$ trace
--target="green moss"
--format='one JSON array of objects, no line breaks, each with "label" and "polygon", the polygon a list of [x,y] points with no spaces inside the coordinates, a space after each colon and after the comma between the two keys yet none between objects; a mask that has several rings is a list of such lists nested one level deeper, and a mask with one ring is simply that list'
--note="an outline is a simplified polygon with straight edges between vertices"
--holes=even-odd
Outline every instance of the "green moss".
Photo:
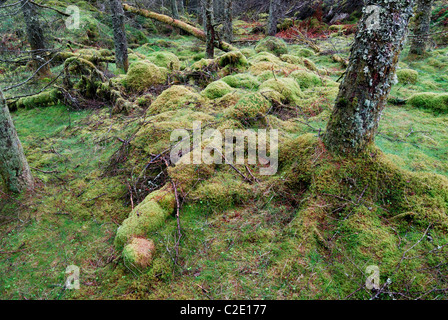
[{"label": "green moss", "polygon": [[222,173],[217,175],[198,186],[191,194],[192,201],[199,202],[220,210],[239,204],[243,203],[249,199],[249,197],[255,193],[251,185],[242,181],[239,177],[235,177],[229,173]]},{"label": "green moss", "polygon": [[267,62],[259,62],[252,65],[249,70],[252,74],[257,75],[257,76],[262,74],[268,71],[272,73],[278,70],[278,65],[273,63]]},{"label": "green moss", "polygon": [[441,93],[417,93],[412,96],[407,100],[407,104],[415,107],[420,108],[432,110],[439,113],[448,113],[448,94],[444,93],[440,94]]},{"label": "green moss", "polygon": [[220,98],[229,93],[233,90],[226,82],[219,80],[209,84],[201,93],[204,96],[210,99],[215,99]]},{"label": "green moss", "polygon": [[322,86],[322,80],[320,77],[313,73],[306,71],[302,70],[298,70],[293,72],[289,75],[289,76],[297,81],[301,88],[308,88],[318,86]]},{"label": "green moss", "polygon": [[264,96],[259,93],[252,93],[244,96],[239,100],[235,106],[227,110],[227,115],[232,118],[240,120],[250,120],[259,117],[264,117],[264,114],[269,110],[270,104],[268,100]]},{"label": "green moss", "polygon": [[129,90],[135,92],[141,92],[146,90],[155,85],[161,84],[166,81],[166,76],[164,72],[158,67],[149,61],[138,61],[131,64],[127,73],[126,77],[123,78],[122,82],[125,87]]},{"label": "green moss", "polygon": [[315,63],[314,62],[310,60],[305,58],[304,60],[303,58],[303,65],[307,68],[312,71],[317,71],[318,69]]},{"label": "green moss", "polygon": [[254,89],[258,89],[260,83],[257,79],[257,78],[252,75],[248,73],[238,73],[236,74],[227,76],[221,79],[223,81],[233,88]]},{"label": "green moss", "polygon": [[124,261],[125,265],[132,269],[135,268],[139,270],[143,270],[151,264],[155,250],[155,246],[153,241],[140,238],[133,238],[124,248],[122,254]]},{"label": "green moss", "polygon": [[289,78],[280,78],[276,79],[271,79],[264,82],[260,87],[259,92],[269,96],[272,91],[274,91],[275,97],[280,97],[282,102],[289,103],[295,103],[295,104],[299,103],[302,97],[301,89],[295,79]]},{"label": "green moss", "polygon": [[200,59],[200,60],[192,64],[191,67],[192,70],[200,70],[204,68],[209,67],[215,63],[215,60],[213,59]]},{"label": "green moss", "polygon": [[239,51],[230,51],[232,52],[228,52],[217,58],[217,62],[220,67],[224,67],[228,66],[235,67],[244,67],[248,65],[248,63],[246,57]]},{"label": "green moss", "polygon": [[194,106],[198,103],[203,102],[202,97],[191,88],[186,86],[174,85],[162,92],[151,105],[149,109],[149,113],[155,114],[171,110],[175,110],[189,106]]},{"label": "green moss", "polygon": [[288,49],[286,43],[281,39],[274,37],[269,36],[259,41],[259,42],[255,48],[256,53],[257,52],[261,52],[265,51],[270,52],[276,55],[277,56],[288,53]]},{"label": "green moss", "polygon": [[33,96],[21,98],[15,103],[15,108],[24,108],[29,109],[39,107],[45,107],[58,104],[62,97],[58,89],[53,89],[51,90],[42,92],[42,93]]},{"label": "green moss", "polygon": [[122,225],[118,228],[114,243],[118,250],[123,249],[126,244],[136,238],[146,238],[149,233],[156,230],[162,226],[168,216],[172,213],[176,206],[176,202],[173,190],[170,185],[153,192],[145,198],[146,199],[133,209],[128,218],[123,221]]},{"label": "green moss", "polygon": [[286,30],[294,26],[294,20],[290,18],[286,18],[278,24],[277,25],[277,29],[280,30]]},{"label": "green moss", "polygon": [[418,80],[418,72],[414,70],[410,69],[401,69],[396,72],[399,83],[406,85],[409,84],[416,84]]},{"label": "green moss", "polygon": [[282,60],[278,57],[270,52],[262,51],[251,57],[249,60],[251,64],[256,64],[262,62],[268,62],[276,65],[280,65],[282,64]]},{"label": "green moss", "polygon": [[147,59],[159,67],[163,67],[166,68],[171,71],[179,71],[180,69],[180,61],[176,55],[170,52],[164,51],[160,51],[150,54],[147,58]]},{"label": "green moss", "polygon": [[280,59],[285,62],[292,64],[301,65],[303,65],[303,58],[298,57],[290,54],[284,54],[280,56]]},{"label": "green moss", "polygon": [[301,48],[295,52],[296,55],[300,57],[306,57],[304,58],[310,57],[315,55],[315,54],[311,49],[305,48]]}]

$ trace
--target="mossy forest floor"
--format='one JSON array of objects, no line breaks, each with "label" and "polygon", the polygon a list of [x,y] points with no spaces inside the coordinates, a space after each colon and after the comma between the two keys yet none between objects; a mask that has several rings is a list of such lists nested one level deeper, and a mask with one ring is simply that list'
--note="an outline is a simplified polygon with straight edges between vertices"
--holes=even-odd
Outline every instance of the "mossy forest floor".
[{"label": "mossy forest floor", "polygon": [[[254,45],[241,47],[245,62],[237,57],[223,63],[218,50],[218,67],[203,59],[204,45],[191,37],[176,35],[170,38],[149,38],[147,44],[135,48],[130,60],[151,60],[160,67],[156,52],[171,52],[179,58],[179,65],[165,64],[171,75],[167,81],[190,89],[162,95],[169,86],[128,95],[139,106],[122,113],[113,113],[110,104],[101,108],[75,111],[63,105],[21,109],[13,113],[13,118],[37,183],[35,190],[14,199],[0,193],[0,297],[4,299],[371,299],[445,299],[447,294],[448,194],[448,101],[437,102],[436,107],[417,103],[387,104],[374,148],[362,160],[348,160],[329,156],[319,141],[319,131],[324,131],[344,68],[328,54],[315,55],[306,45],[288,44],[285,52],[254,50]],[[128,267],[113,243],[117,229],[140,199],[128,191],[138,184],[142,196],[157,188],[147,182],[162,183],[156,179],[145,179],[147,191],[140,179],[141,169],[169,145],[169,131],[179,124],[189,128],[196,118],[223,128],[275,128],[280,130],[280,166],[278,174],[253,184],[246,183],[228,166],[222,165],[190,192],[181,205],[180,218],[182,236],[176,257],[178,225],[174,214],[148,236],[157,246],[151,267],[143,270]],[[401,101],[423,92],[443,94],[448,90],[448,48],[438,48],[421,59],[409,57],[405,49],[399,68],[418,71],[417,79],[404,73],[391,92],[391,101]],[[329,38],[315,41],[324,50],[332,50],[344,58],[348,57],[350,37],[334,32]],[[382,293],[365,289],[368,265],[379,265]],[[66,269],[70,264],[80,267],[80,290],[65,290]],[[243,105],[242,98],[266,100],[267,106],[261,117],[249,102]],[[147,174],[153,178],[164,176],[163,182],[170,181],[163,166]],[[111,160],[123,156],[113,166],[111,175]],[[109,71],[116,72],[114,64],[109,64]],[[181,173],[170,178],[184,179]],[[196,71],[184,76],[195,65]]]}]

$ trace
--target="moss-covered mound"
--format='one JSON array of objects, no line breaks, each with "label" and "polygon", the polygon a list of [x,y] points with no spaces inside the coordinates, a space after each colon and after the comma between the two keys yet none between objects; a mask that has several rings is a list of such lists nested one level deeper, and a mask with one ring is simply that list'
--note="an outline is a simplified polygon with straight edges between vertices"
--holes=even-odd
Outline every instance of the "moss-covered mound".
[{"label": "moss-covered mound", "polygon": [[209,84],[201,93],[204,96],[210,99],[215,99],[220,98],[234,90],[225,82],[221,80],[219,80]]},{"label": "moss-covered mound", "polygon": [[325,199],[330,211],[346,199],[361,199],[356,202],[350,202],[353,207],[362,207],[370,212],[376,212],[391,219],[409,219],[424,226],[431,224],[440,228],[448,230],[448,216],[447,212],[448,198],[448,179],[440,175],[429,173],[415,173],[401,169],[397,165],[378,149],[373,148],[360,157],[355,159],[335,156],[328,153],[320,141],[311,134],[300,136],[280,146],[280,169],[288,178],[282,182],[291,190],[300,191],[307,190],[313,199]]},{"label": "moss-covered mound", "polygon": [[434,93],[428,92],[430,93],[419,93],[415,94],[408,99],[407,104],[414,107],[432,110],[439,113],[448,113],[448,94],[444,93],[442,94],[438,93]]},{"label": "moss-covered mound", "polygon": [[288,76],[296,80],[300,87],[304,89],[317,86],[322,86],[323,82],[321,78],[317,75],[314,73],[309,72],[304,70],[298,70],[293,72]]},{"label": "moss-covered mound", "polygon": [[411,84],[416,84],[418,80],[418,72],[412,69],[400,69],[399,71],[398,69],[396,73],[399,83],[404,85]]},{"label": "moss-covered mound", "polygon": [[255,48],[256,53],[257,52],[261,52],[265,51],[270,52],[276,55],[277,56],[288,53],[288,49],[286,43],[281,39],[275,37],[269,36],[260,41]]},{"label": "moss-covered mound", "polygon": [[228,66],[235,67],[244,67],[248,65],[248,62],[245,56],[239,51],[230,51],[232,52],[228,52],[217,58],[217,62],[220,67],[224,67]]},{"label": "moss-covered mound", "polygon": [[258,93],[252,93],[243,96],[237,103],[234,107],[229,108],[227,111],[227,115],[232,118],[245,122],[255,120],[259,118],[263,118],[265,114],[268,110],[270,106],[269,102],[262,94]]},{"label": "moss-covered mound", "polygon": [[257,78],[252,75],[248,73],[239,73],[231,75],[230,75],[223,78],[221,80],[228,84],[230,86],[234,88],[251,89],[257,89],[260,85],[260,83]]},{"label": "moss-covered mound", "polygon": [[130,66],[126,76],[122,81],[123,85],[130,91],[137,92],[142,92],[150,88],[155,85],[162,84],[166,81],[167,75],[162,69],[158,67],[150,61],[136,61],[138,62],[133,62]]},{"label": "moss-covered mound", "polygon": [[288,103],[299,103],[302,96],[301,88],[300,87],[295,79],[289,78],[281,78],[275,79],[276,78],[265,81],[261,86],[259,90],[262,94],[280,102]]},{"label": "moss-covered mound", "polygon": [[151,54],[147,56],[147,60],[151,61],[153,63],[157,66],[166,68],[171,71],[179,71],[180,69],[181,64],[179,58],[174,54],[170,52],[164,51],[160,51]]},{"label": "moss-covered mound", "polygon": [[167,111],[174,110],[187,107],[193,107],[203,102],[202,97],[191,88],[186,86],[174,85],[163,91],[151,105],[149,109],[149,113],[155,114]]}]

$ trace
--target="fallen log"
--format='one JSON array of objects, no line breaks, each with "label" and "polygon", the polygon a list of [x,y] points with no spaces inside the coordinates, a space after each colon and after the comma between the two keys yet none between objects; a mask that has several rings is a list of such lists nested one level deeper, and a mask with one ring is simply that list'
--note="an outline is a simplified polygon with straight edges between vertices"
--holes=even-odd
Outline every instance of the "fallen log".
[{"label": "fallen log", "polygon": [[[205,32],[199,29],[184,22],[162,14],[157,13],[144,9],[140,9],[129,5],[124,3],[123,6],[124,10],[132,13],[140,15],[144,17],[156,20],[182,30],[201,40],[205,42],[206,40],[206,36]],[[214,42],[215,47],[223,51],[227,52],[231,51],[238,50],[237,48],[228,43],[223,41],[218,40]]]}]

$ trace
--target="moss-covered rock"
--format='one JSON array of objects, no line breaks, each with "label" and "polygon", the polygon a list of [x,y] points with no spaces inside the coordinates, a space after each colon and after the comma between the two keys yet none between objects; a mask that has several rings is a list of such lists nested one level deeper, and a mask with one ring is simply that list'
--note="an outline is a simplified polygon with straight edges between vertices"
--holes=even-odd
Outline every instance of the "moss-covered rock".
[{"label": "moss-covered rock", "polygon": [[229,66],[237,68],[238,67],[244,67],[248,65],[248,62],[245,56],[239,51],[230,51],[232,52],[228,52],[217,58],[217,62],[219,66],[223,68],[224,67]]},{"label": "moss-covered rock", "polygon": [[413,95],[407,100],[407,104],[415,107],[420,108],[432,110],[439,113],[448,113],[448,93],[434,93],[428,92],[430,93],[418,93]]},{"label": "moss-covered rock", "polygon": [[284,54],[280,56],[280,59],[285,62],[292,64],[301,65],[303,65],[303,58],[299,57],[289,54]]},{"label": "moss-covered rock", "polygon": [[186,86],[174,85],[162,92],[151,105],[148,111],[153,114],[157,114],[163,112],[188,107],[192,107],[203,102],[203,98],[191,88]]},{"label": "moss-covered rock", "polygon": [[282,78],[274,79],[276,78],[265,81],[261,86],[259,90],[263,95],[271,97],[276,101],[280,96],[281,102],[290,103],[296,104],[300,102],[302,95],[301,88],[295,80],[291,78]]},{"label": "moss-covered rock", "polygon": [[278,57],[270,52],[262,51],[263,52],[259,52],[255,55],[250,58],[249,61],[252,64],[256,64],[260,62],[268,62],[276,65],[280,65],[282,64],[282,60]]},{"label": "moss-covered rock", "polygon": [[214,176],[200,184],[190,195],[192,201],[205,203],[205,204],[221,210],[233,206],[237,204],[241,204],[248,200],[250,196],[254,194],[254,190],[252,186],[246,182],[243,181],[239,176],[235,177],[235,174],[225,172]]},{"label": "moss-covered rock", "polygon": [[215,99],[220,98],[229,93],[233,90],[227,83],[221,80],[219,80],[209,84],[201,93],[204,96],[210,99]]},{"label": "moss-covered rock", "polygon": [[150,61],[138,61],[131,64],[127,73],[126,77],[123,78],[122,82],[125,87],[129,90],[135,92],[142,92],[146,90],[155,85],[161,84],[166,81],[166,74],[158,67]]},{"label": "moss-covered rock", "polygon": [[281,39],[275,37],[269,36],[259,41],[259,42],[255,48],[256,53],[257,52],[261,52],[265,51],[270,52],[276,55],[277,56],[288,53],[288,49],[286,43]]},{"label": "moss-covered rock", "polygon": [[221,79],[223,81],[233,88],[254,89],[258,89],[260,83],[257,78],[252,75],[248,73],[238,73],[236,74],[227,76]]},{"label": "moss-covered rock", "polygon": [[313,61],[310,60],[305,58],[304,60],[303,58],[303,65],[308,69],[312,71],[317,71],[318,69],[316,65]]},{"label": "moss-covered rock", "polygon": [[153,63],[157,66],[166,68],[171,71],[179,71],[180,69],[181,64],[179,58],[174,54],[170,52],[164,51],[160,51],[150,54],[147,58],[147,60],[151,61]]},{"label": "moss-covered rock", "polygon": [[234,107],[227,109],[226,115],[232,118],[245,121],[249,121],[253,120],[257,118],[263,118],[270,106],[269,102],[262,94],[258,93],[252,93],[243,96],[237,103]]},{"label": "moss-covered rock", "polygon": [[315,55],[315,54],[311,49],[305,48],[301,48],[295,52],[296,55],[300,57],[306,57],[304,58],[310,57]]},{"label": "moss-covered rock", "polygon": [[293,72],[288,76],[296,80],[300,87],[304,89],[317,86],[321,86],[322,84],[322,80],[320,77],[313,73],[303,70],[298,70]]},{"label": "moss-covered rock", "polygon": [[279,70],[279,66],[276,64],[268,62],[259,62],[253,65],[249,68],[249,72],[257,76],[267,71],[269,71],[272,73],[277,72],[275,71]]},{"label": "moss-covered rock", "polygon": [[397,70],[396,74],[399,82],[400,83],[404,85],[417,83],[418,79],[418,72],[412,69],[399,69],[401,70]]}]

